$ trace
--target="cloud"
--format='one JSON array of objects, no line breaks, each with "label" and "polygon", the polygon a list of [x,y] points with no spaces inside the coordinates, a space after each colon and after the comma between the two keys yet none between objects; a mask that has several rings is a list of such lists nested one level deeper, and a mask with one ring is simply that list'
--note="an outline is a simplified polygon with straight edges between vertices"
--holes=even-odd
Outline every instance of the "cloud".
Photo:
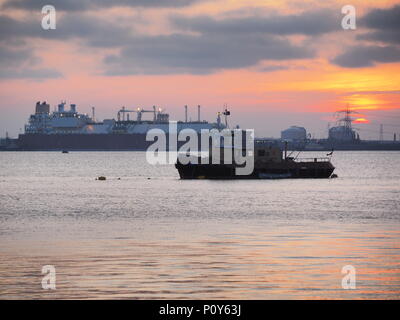
[{"label": "cloud", "polygon": [[[105,74],[110,75],[187,73],[204,74],[223,69],[232,69],[253,66],[264,60],[286,60],[310,58],[314,57],[314,51],[306,45],[293,45],[288,39],[270,34],[278,31],[276,26],[269,32],[264,32],[266,27],[261,20],[254,19],[255,25],[250,18],[243,20],[222,20],[222,30],[215,32],[200,28],[200,34],[182,34],[183,29],[177,33],[165,36],[143,35],[137,34],[132,26],[110,21],[85,13],[65,14],[57,20],[57,30],[43,30],[39,22],[32,20],[20,21],[7,16],[0,16],[0,40],[7,41],[22,39],[40,38],[50,40],[63,40],[78,39],[85,46],[100,48],[120,48],[120,54],[109,56],[104,60],[106,69]],[[275,24],[278,19],[285,19],[280,25],[283,33],[297,32],[298,25],[291,26],[290,20],[281,16],[273,18]],[[299,31],[316,34],[323,31],[315,31],[309,24]],[[172,24],[188,24],[189,20],[178,19],[175,15]],[[219,28],[215,20],[214,28]],[[301,21],[307,20],[302,16]],[[290,24],[284,28],[285,23]],[[241,27],[243,32],[238,32]],[[329,30],[326,26],[323,30]],[[199,19],[195,20],[198,25]]]},{"label": "cloud", "polygon": [[13,78],[11,79],[20,78],[42,79],[47,78],[57,78],[62,76],[62,74],[56,70],[45,68],[41,68],[37,66],[41,60],[35,56],[29,48],[21,49],[9,49],[3,46],[0,46],[0,78]]},{"label": "cloud", "polygon": [[[57,30],[42,30],[40,22],[33,20],[20,21],[7,16],[0,16],[0,40],[6,41],[27,40],[34,38],[53,40],[79,40],[83,46],[90,47],[119,49],[119,53],[107,56],[103,61],[106,75],[155,74],[174,74],[183,73],[206,74],[225,69],[237,69],[255,66],[264,61],[278,61],[313,58],[316,54],[310,45],[301,44],[293,45],[286,35],[299,34],[311,36],[333,31],[339,27],[335,15],[328,11],[305,12],[298,15],[271,15],[260,11],[249,16],[247,12],[241,12],[247,16],[238,18],[238,11],[235,17],[227,15],[222,19],[201,16],[188,18],[181,15],[168,16],[176,33],[168,35],[146,35],[138,34],[132,25],[115,20],[94,16],[86,12],[80,13],[66,14],[57,19]],[[282,68],[273,67],[262,71],[269,72]],[[67,1],[64,5],[76,3]],[[102,1],[96,3],[101,6]],[[116,1],[117,4],[125,1]],[[140,0],[133,3],[139,4]]]},{"label": "cloud", "polygon": [[[25,21],[21,22],[15,19],[5,15],[0,15],[0,41],[10,41],[16,38],[29,37],[32,33],[32,27],[34,27],[33,23],[30,23]],[[40,27],[39,23],[36,24]]]},{"label": "cloud", "polygon": [[233,33],[250,34],[260,33],[265,34],[288,35],[294,34],[313,35],[317,35],[335,31],[340,29],[340,17],[336,14],[330,11],[324,10],[305,12],[298,15],[254,15],[245,17],[241,17],[218,19],[207,16],[187,17],[180,15],[171,16],[171,20],[174,25],[181,29],[210,34],[211,33],[218,33],[229,34]]},{"label": "cloud", "polygon": [[395,6],[387,9],[374,9],[365,15],[361,20],[361,24],[371,29],[386,30],[393,30],[400,31],[400,4]]},{"label": "cloud", "polygon": [[38,62],[38,59],[34,57],[28,49],[16,50],[11,50],[4,47],[0,47],[0,66],[3,67],[7,66],[8,67],[13,67],[18,66],[24,63],[32,64]]},{"label": "cloud", "polygon": [[[340,27],[334,14],[327,11],[315,11],[313,12],[306,12],[299,15],[284,15],[264,16],[256,15],[239,18],[216,19],[208,16],[189,17],[174,15],[170,16],[170,22],[180,33],[190,30],[204,35],[213,36],[217,34],[228,37],[232,35],[248,34],[254,36],[270,34],[281,35],[301,34],[306,35],[317,35],[336,30]],[[40,38],[54,40],[61,40],[75,38],[84,40],[88,46],[103,47],[117,47],[129,42],[134,36],[134,27],[120,21],[97,17],[84,12],[80,13],[66,14],[57,19],[57,28],[53,30],[43,30],[39,19],[33,19],[21,21],[5,15],[0,15],[0,40],[8,40],[20,38]]]},{"label": "cloud", "polygon": [[285,70],[291,69],[287,66],[277,65],[269,65],[265,66],[262,66],[255,69],[258,72],[271,72]]},{"label": "cloud", "polygon": [[314,56],[314,51],[306,46],[294,45],[287,39],[267,34],[258,33],[250,34],[240,34],[233,32],[193,35],[179,33],[168,35],[140,35],[130,26],[107,21],[103,19],[84,13],[67,14],[59,19],[56,30],[43,30],[37,21],[30,20],[20,21],[7,16],[0,16],[0,41],[8,45],[10,41],[25,40],[24,46],[27,47],[28,40],[35,38],[60,41],[74,39],[79,40],[85,47],[108,48],[120,49],[120,54],[108,56],[104,61],[106,75],[152,74],[187,73],[206,74],[219,70],[241,68],[255,65],[264,60],[286,60],[310,58]]},{"label": "cloud", "polygon": [[167,36],[154,36],[136,37],[132,39],[131,43],[123,47],[119,55],[110,55],[104,61],[107,67],[106,74],[111,75],[187,73],[202,74],[211,73],[221,69],[232,69],[252,66],[264,60],[286,60],[310,58],[314,56],[314,52],[306,47],[292,45],[288,40],[268,35],[254,34],[250,35],[230,34],[217,34],[195,35],[174,34]]},{"label": "cloud", "polygon": [[[226,69],[236,69],[254,67],[265,61],[282,61],[314,58],[318,36],[340,30],[340,11],[318,10],[287,15],[266,13],[263,8],[256,12],[243,11],[232,14],[226,13],[218,17],[202,15],[193,17],[182,15],[170,15],[169,19],[175,33],[167,35],[149,35],[139,34],[129,21],[95,16],[88,12],[63,14],[58,20],[56,30],[42,30],[40,21],[29,20],[21,21],[0,14],[0,39],[7,42],[37,38],[52,40],[79,40],[81,45],[98,49],[111,48],[118,50],[116,54],[106,56],[103,61],[105,75],[156,74],[175,74],[182,73],[207,74]],[[380,63],[399,61],[399,50],[394,46],[369,46],[355,45],[331,60],[331,63],[348,68],[368,67]],[[398,24],[393,17],[397,17],[399,5],[389,10],[374,9],[361,19],[363,24],[371,28],[379,28],[374,32],[385,32],[386,37],[393,42],[400,39],[395,33]],[[74,5],[107,7],[112,4],[108,1],[102,0],[98,1],[84,0],[83,2],[75,1],[63,1],[59,3],[69,10],[74,10]],[[123,5],[136,6],[145,1],[147,6],[160,6],[164,1],[146,0],[131,1],[115,0],[112,5]],[[38,0],[29,1],[17,0],[15,6],[25,4],[27,9],[35,3],[39,4]],[[291,43],[291,35],[306,35],[306,41]],[[260,71],[269,72],[285,68],[281,67],[268,67]],[[176,6],[184,1],[173,0],[168,4]],[[364,34],[358,37],[372,37]]]},{"label": "cloud", "polygon": [[62,74],[56,70],[52,69],[44,68],[28,68],[26,69],[19,70],[15,70],[5,69],[7,70],[0,69],[0,79],[25,79],[42,80],[52,78],[61,78]]},{"label": "cloud", "polygon": [[379,43],[385,45],[362,45],[354,46],[349,48],[341,54],[332,59],[331,62],[342,67],[351,68],[357,68],[374,66],[378,63],[391,63],[400,61],[400,49],[398,45],[400,44],[400,4],[390,8],[384,9],[373,9],[360,18],[359,25],[369,29],[365,33],[357,35],[356,39]]},{"label": "cloud", "polygon": [[57,20],[57,28],[54,30],[43,30],[40,21],[33,20],[27,20],[21,21],[4,15],[0,15],[0,41],[12,41],[18,39],[40,38],[50,40],[64,40],[73,38],[85,40],[89,45],[98,46],[118,46],[129,40],[129,36],[131,32],[130,28],[95,17],[85,14],[76,13],[63,16]]},{"label": "cloud", "polygon": [[[224,69],[234,69],[254,66],[263,61],[278,61],[313,58],[315,54],[314,49],[307,45],[294,45],[284,36],[295,34],[312,36],[337,30],[340,26],[335,18],[329,11],[316,11],[299,14],[285,16],[279,15],[262,17],[262,16],[233,17],[218,19],[207,16],[187,17],[180,15],[170,15],[170,21],[179,33],[165,36],[135,36],[121,48],[120,54],[105,57],[106,75],[153,74],[184,73],[205,74],[214,72]],[[268,67],[260,71],[267,72],[285,69],[282,65],[278,67]],[[187,31],[191,33],[181,34]]]},{"label": "cloud", "polygon": [[372,30],[372,31],[356,36],[360,40],[365,40],[377,42],[381,42],[391,44],[400,44],[400,4],[393,7],[386,9],[373,9],[363,17],[360,20],[360,25]]},{"label": "cloud", "polygon": [[392,46],[365,46],[361,45],[349,48],[348,50],[334,58],[331,62],[342,67],[349,68],[357,68],[374,66],[377,63],[383,63],[400,62],[400,49],[396,47]]},{"label": "cloud", "polygon": [[10,8],[28,10],[35,10],[40,11],[43,6],[50,4],[54,6],[56,10],[67,11],[84,11],[94,9],[108,8],[121,6],[122,7],[142,7],[153,8],[182,7],[190,5],[201,0],[53,0],[49,2],[48,0],[7,0],[2,7],[4,9]]},{"label": "cloud", "polygon": [[389,30],[387,31],[378,31],[370,32],[358,35],[357,38],[359,40],[364,40],[376,42],[380,42],[390,44],[400,44],[400,31],[395,31]]}]

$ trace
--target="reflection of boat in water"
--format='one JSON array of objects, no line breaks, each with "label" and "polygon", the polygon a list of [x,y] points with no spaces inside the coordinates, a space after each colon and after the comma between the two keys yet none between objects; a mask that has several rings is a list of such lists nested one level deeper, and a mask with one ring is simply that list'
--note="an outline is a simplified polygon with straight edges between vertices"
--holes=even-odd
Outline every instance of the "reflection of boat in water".
[{"label": "reflection of boat in water", "polygon": [[[212,164],[212,151],[207,162],[199,158],[198,164],[191,163],[185,164],[178,160],[175,166],[178,170],[181,179],[277,179],[300,178],[329,178],[335,169],[331,162],[329,157],[323,158],[299,159],[287,156],[287,151],[283,152],[278,146],[256,141],[254,151],[254,169],[249,175],[236,175],[236,168],[241,166],[230,160],[230,163]],[[224,149],[221,147],[221,154],[219,159],[224,159]]]}]

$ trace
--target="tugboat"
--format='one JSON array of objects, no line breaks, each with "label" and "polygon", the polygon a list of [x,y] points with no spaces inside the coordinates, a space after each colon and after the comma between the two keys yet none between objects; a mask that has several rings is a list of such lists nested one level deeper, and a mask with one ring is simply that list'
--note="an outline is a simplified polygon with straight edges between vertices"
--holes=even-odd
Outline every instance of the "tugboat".
[{"label": "tugboat", "polygon": [[[298,159],[293,157],[287,156],[287,143],[284,151],[277,146],[256,140],[254,146],[254,169],[249,175],[236,175],[236,168],[240,166],[233,161],[229,164],[224,163],[218,164],[212,164],[212,155],[215,150],[210,152],[208,161],[202,161],[200,157],[198,159],[198,164],[190,163],[184,164],[178,159],[175,166],[179,173],[181,179],[278,179],[301,178],[330,178],[335,168],[330,161],[330,157]],[[223,148],[221,148],[221,155],[220,159],[224,159],[223,154]]]}]

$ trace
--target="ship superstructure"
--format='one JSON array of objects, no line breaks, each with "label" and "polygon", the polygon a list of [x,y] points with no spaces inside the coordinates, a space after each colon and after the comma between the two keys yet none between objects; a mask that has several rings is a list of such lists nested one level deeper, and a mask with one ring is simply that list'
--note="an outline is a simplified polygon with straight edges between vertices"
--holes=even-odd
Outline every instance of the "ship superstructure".
[{"label": "ship superstructure", "polygon": [[88,132],[88,125],[95,125],[94,121],[86,114],[81,114],[77,112],[75,104],[71,104],[69,110],[65,109],[66,102],[59,103],[57,111],[50,113],[50,105],[45,102],[36,102],[35,114],[31,115],[25,128],[25,133],[28,134],[42,133],[49,134],[61,134],[83,133]]}]

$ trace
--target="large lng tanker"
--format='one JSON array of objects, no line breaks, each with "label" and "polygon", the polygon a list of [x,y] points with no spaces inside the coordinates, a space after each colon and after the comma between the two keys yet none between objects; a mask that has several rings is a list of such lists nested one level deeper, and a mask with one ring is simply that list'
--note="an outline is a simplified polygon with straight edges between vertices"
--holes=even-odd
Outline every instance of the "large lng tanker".
[{"label": "large lng tanker", "polygon": [[[94,108],[92,115],[78,113],[75,104],[71,104],[69,110],[66,110],[66,102],[59,103],[57,110],[51,113],[49,104],[45,102],[37,102],[35,112],[30,117],[28,123],[25,127],[25,133],[19,135],[17,142],[19,150],[145,150],[155,141],[146,141],[146,133],[152,129],[162,129],[168,136],[169,124],[169,115],[155,106],[150,110],[139,108],[135,110],[129,110],[124,107],[118,111],[117,119],[108,119],[100,122],[95,121]],[[198,106],[198,121],[187,121],[187,106],[185,106],[185,121],[177,121],[177,131],[188,128],[193,129],[199,132],[203,129],[222,129],[226,127],[221,120],[220,112],[215,124],[200,120],[200,106]],[[144,113],[150,114],[152,119],[148,120],[143,119]],[[136,115],[136,119],[131,119],[131,115]]]}]

